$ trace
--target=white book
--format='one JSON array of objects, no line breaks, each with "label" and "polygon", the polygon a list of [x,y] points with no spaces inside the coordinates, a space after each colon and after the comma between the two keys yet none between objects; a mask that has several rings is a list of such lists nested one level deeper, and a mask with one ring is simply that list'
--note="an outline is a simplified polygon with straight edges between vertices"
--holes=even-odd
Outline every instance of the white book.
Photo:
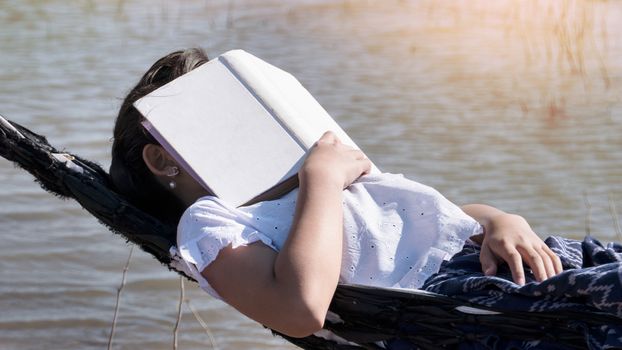
[{"label": "white book", "polygon": [[242,50],[234,50],[225,53],[165,85],[135,102],[134,105],[147,120],[142,124],[180,164],[183,169],[191,174],[201,185],[232,205],[238,206],[280,196],[297,185],[297,173],[304,160],[306,153],[325,131],[334,131],[343,143],[358,148],[350,138],[301,84],[290,74]]}]

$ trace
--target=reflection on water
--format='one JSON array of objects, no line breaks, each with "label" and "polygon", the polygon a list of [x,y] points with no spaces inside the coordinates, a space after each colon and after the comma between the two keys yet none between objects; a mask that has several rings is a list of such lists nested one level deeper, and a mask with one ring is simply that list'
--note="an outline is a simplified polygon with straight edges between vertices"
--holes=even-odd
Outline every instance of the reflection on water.
[{"label": "reflection on water", "polygon": [[[233,48],[243,48],[295,74],[383,170],[404,174],[436,187],[457,203],[484,202],[524,214],[541,234],[556,233],[577,237],[586,231],[586,214],[590,212],[589,231],[603,240],[616,239],[610,207],[621,207],[622,143],[622,50],[619,36],[622,4],[608,1],[449,1],[305,1],[294,4],[282,1],[82,1],[10,1],[2,3],[0,41],[0,113],[48,136],[51,142],[108,166],[112,122],[123,95],[155,59],[177,48],[202,45],[212,56]],[[0,344],[6,348],[101,348],[107,344],[116,293],[129,248],[73,203],[61,201],[41,191],[24,172],[1,160],[0,165],[0,224],[4,244],[0,248]],[[179,293],[178,278],[141,252],[132,261],[123,295],[115,339],[115,348],[171,348]],[[292,348],[249,320],[191,287],[188,297],[210,325],[220,349],[257,349]],[[209,338],[188,310],[184,311],[180,333],[180,349],[209,348]]]}]

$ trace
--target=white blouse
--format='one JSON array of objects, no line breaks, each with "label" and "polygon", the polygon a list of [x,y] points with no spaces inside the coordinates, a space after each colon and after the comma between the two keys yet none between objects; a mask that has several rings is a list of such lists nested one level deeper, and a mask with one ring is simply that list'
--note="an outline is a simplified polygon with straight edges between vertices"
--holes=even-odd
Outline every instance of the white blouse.
[{"label": "white blouse", "polygon": [[[480,224],[432,188],[407,179],[401,175],[385,174],[367,175],[360,178],[343,192],[343,250],[340,283],[358,284],[399,288],[419,288],[427,278],[438,271],[442,262],[461,250],[465,240],[471,236],[483,232]],[[277,251],[281,249],[288,236],[294,215],[297,189],[280,198],[248,206],[236,208],[213,196],[202,197],[185,211],[178,226],[178,247],[181,257],[192,266],[192,274],[202,288],[215,297],[220,298],[199,272],[215,260],[220,250],[229,245],[234,248],[259,241]]]}]

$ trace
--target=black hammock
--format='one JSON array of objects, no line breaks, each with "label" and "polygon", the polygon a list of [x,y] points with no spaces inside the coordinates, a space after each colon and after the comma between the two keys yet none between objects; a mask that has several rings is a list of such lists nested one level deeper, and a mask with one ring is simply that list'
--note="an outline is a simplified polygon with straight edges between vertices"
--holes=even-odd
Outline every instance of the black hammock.
[{"label": "black hammock", "polygon": [[[293,338],[274,332],[303,349],[384,349],[380,344],[398,339],[412,345],[405,348],[432,349],[452,349],[466,343],[482,344],[492,335],[498,339],[531,340],[543,340],[570,349],[582,349],[586,346],[585,335],[576,324],[580,323],[589,326],[612,324],[622,324],[622,319],[600,312],[560,311],[550,312],[524,312],[493,309],[473,304],[438,294],[415,290],[409,291],[351,285],[338,285],[324,326],[330,336],[311,336],[304,338]],[[169,268],[189,278],[183,271],[176,269],[170,252],[175,243],[170,237],[175,237],[175,227],[164,224],[154,217],[135,207],[114,190],[107,173],[99,165],[71,154],[57,150],[49,144],[44,136],[36,134],[16,123],[7,121],[0,116],[0,155],[31,173],[44,189],[62,198],[72,198],[112,231],[140,247]]]}]

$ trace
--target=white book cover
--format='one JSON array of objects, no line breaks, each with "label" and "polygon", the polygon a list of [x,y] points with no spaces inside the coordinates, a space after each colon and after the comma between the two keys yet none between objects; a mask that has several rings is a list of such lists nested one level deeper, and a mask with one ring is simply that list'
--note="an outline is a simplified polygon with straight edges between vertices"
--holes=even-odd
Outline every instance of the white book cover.
[{"label": "white book cover", "polygon": [[309,148],[328,130],[335,132],[342,142],[358,148],[348,136],[302,85],[290,74],[242,50],[234,50],[225,53],[167,84],[135,102],[135,106],[146,119],[145,126],[168,152],[200,183],[219,197],[236,206],[242,205],[289,179],[295,178]]}]

